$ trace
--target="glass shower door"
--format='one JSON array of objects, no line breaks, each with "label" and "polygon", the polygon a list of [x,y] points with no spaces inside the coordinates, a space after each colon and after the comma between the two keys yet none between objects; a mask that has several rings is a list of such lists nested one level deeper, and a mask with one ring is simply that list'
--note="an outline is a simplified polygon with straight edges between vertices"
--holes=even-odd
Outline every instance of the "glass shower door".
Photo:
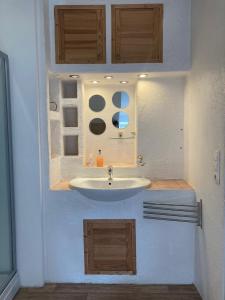
[{"label": "glass shower door", "polygon": [[8,57],[0,51],[0,295],[15,273],[15,248],[14,225],[13,189],[12,168],[11,141],[11,128],[9,96]]}]

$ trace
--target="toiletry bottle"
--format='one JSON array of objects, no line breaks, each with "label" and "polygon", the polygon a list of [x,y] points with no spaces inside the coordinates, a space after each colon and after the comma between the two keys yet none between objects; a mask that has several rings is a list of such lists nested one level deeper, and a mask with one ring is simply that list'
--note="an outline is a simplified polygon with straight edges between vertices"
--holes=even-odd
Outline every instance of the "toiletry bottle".
[{"label": "toiletry bottle", "polygon": [[86,166],[87,165],[89,167],[93,167],[94,165],[94,163],[93,154],[89,154],[87,162]]},{"label": "toiletry bottle", "polygon": [[101,150],[98,150],[98,154],[96,158],[96,163],[97,167],[103,167],[104,165],[104,159],[101,153]]}]

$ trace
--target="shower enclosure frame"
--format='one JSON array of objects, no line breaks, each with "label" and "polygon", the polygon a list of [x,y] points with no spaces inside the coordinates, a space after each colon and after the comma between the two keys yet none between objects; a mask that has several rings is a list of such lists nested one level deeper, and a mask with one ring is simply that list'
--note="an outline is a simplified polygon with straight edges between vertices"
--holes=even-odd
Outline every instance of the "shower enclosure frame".
[{"label": "shower enclosure frame", "polygon": [[5,129],[7,134],[7,139],[6,144],[8,155],[8,167],[9,177],[8,177],[10,189],[9,190],[9,199],[10,217],[11,247],[12,245],[11,251],[12,271],[9,273],[7,281],[0,288],[0,297],[1,295],[16,273],[17,272],[16,265],[16,246],[15,223],[15,213],[14,190],[14,185],[13,168],[13,164],[12,141],[12,130],[11,121],[12,121],[11,117],[10,90],[9,67],[9,60],[7,55],[0,50],[0,60],[3,60],[5,76],[5,83],[6,97],[5,104],[3,108],[5,110],[6,120],[6,125]]}]

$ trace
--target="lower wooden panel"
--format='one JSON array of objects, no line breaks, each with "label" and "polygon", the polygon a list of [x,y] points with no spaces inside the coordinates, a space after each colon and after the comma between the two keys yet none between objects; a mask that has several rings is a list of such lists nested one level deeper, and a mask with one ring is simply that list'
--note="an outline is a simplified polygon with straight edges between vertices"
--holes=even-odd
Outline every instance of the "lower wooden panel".
[{"label": "lower wooden panel", "polygon": [[136,274],[136,252],[135,229],[135,220],[84,220],[84,245],[85,267],[85,274]]},{"label": "lower wooden panel", "polygon": [[77,284],[48,284],[41,288],[22,288],[17,295],[15,299],[18,300],[79,300],[201,300],[201,299],[194,285],[139,285],[119,284],[115,285]]}]

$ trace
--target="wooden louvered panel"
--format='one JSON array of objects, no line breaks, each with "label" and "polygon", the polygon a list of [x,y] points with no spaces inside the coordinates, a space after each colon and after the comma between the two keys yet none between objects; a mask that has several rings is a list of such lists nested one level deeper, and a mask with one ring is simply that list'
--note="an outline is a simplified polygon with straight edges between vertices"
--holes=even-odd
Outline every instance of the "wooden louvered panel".
[{"label": "wooden louvered panel", "polygon": [[55,24],[56,46],[56,63],[61,64],[96,64],[105,63],[105,6],[97,5],[84,5],[62,6],[55,6]]},{"label": "wooden louvered panel", "polygon": [[84,238],[85,272],[87,274],[136,274],[136,257],[135,224],[135,220],[84,220]]},{"label": "wooden louvered panel", "polygon": [[140,5],[112,5],[112,63],[161,63],[163,60],[163,4],[142,4]]}]

